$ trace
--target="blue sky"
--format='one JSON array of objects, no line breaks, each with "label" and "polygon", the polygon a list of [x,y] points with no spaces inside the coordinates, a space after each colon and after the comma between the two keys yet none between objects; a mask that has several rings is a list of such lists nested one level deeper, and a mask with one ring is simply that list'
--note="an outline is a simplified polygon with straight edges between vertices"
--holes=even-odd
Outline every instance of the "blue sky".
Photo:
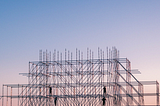
[{"label": "blue sky", "polygon": [[160,76],[160,66],[159,68],[160,60],[160,19],[160,1],[158,0],[113,0],[115,1],[109,0],[78,0],[80,1],[72,0],[61,0],[57,1],[55,0],[41,1],[43,0],[35,1],[28,0],[26,1],[16,1],[2,0],[0,3],[0,96],[1,94],[1,85],[4,83],[20,83],[27,82],[27,78],[18,75],[19,72],[28,72],[28,61],[38,60],[38,53],[40,49],[51,51],[56,49],[64,53],[65,48],[73,52],[77,48],[85,52],[88,47],[96,53],[98,47],[104,49],[108,46],[109,47],[116,46],[120,53],[120,57],[127,57],[131,61],[133,69],[138,69],[143,74],[135,76],[141,80],[157,80],[160,82],[159,74]]}]

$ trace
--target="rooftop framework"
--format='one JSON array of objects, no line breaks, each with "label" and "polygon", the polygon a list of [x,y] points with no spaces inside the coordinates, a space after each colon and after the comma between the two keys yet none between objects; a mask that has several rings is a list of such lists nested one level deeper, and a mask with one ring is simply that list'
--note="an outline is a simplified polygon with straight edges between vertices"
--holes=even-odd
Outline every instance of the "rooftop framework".
[{"label": "rooftop framework", "polygon": [[[117,49],[113,47],[111,50],[107,48],[106,57],[104,51],[98,49],[98,58],[94,58],[93,52],[87,48],[87,58],[83,60],[83,53],[76,49],[76,55],[74,60],[73,55],[69,51],[65,50],[65,54],[64,59],[61,53],[54,51],[53,55],[53,59],[51,59],[51,52],[44,52],[40,51],[39,57],[39,61],[29,62],[29,73],[21,73],[19,74],[28,77],[28,84],[4,84],[2,91],[2,106],[12,106],[13,103],[12,100],[15,99],[17,100],[17,105],[20,106],[81,106],[130,106],[134,105],[137,106],[141,106],[145,105],[144,102],[144,96],[157,96],[157,105],[159,105],[159,83],[156,81],[138,81],[133,74],[137,74],[141,73],[137,70],[131,70],[131,65],[130,61],[126,58],[119,58],[119,53]],[[156,93],[144,93],[143,88],[145,84],[156,84]],[[16,90],[16,94],[13,95],[13,89]]]}]

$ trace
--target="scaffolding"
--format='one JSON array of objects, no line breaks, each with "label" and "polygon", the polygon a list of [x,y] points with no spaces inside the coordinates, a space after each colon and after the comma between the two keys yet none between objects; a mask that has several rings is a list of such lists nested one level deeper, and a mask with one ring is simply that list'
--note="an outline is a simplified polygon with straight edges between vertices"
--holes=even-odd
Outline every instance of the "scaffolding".
[{"label": "scaffolding", "polygon": [[[51,56],[51,52],[48,53],[46,49],[45,53],[40,50],[39,55],[39,61],[29,62],[29,73],[21,73],[19,74],[28,77],[28,84],[3,84],[2,93],[2,106],[12,106],[13,104],[12,100],[16,99],[18,106],[141,106],[145,105],[144,102],[144,96],[156,96],[157,100],[157,106],[159,105],[159,83],[156,81],[140,81],[132,74],[137,74],[141,73],[137,70],[131,70],[131,65],[130,61],[126,58],[119,58],[119,51],[114,47],[111,49],[106,48],[106,52],[98,48],[98,58],[94,59],[94,54],[91,50],[87,49],[87,58],[83,60],[83,52],[80,52],[80,50],[76,49],[75,59],[73,59],[73,53],[66,50],[64,56],[58,51],[54,50],[53,56]],[[144,85],[152,84],[156,85],[156,93],[144,93]],[[13,95],[13,89],[16,90],[16,94]]]}]

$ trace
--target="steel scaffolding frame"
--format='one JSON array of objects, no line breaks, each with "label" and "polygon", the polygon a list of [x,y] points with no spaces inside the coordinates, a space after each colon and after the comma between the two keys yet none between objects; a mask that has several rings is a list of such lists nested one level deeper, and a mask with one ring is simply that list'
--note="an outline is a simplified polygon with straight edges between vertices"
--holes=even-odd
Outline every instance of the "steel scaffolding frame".
[{"label": "steel scaffolding frame", "polygon": [[[74,60],[73,58],[73,54],[66,50],[65,51],[65,55],[62,59],[62,53],[57,52],[54,49],[53,58],[52,60],[51,52],[44,51],[43,54],[41,49],[39,55],[39,61],[29,62],[29,73],[21,73],[19,74],[28,77],[28,84],[4,84],[2,90],[2,106],[8,105],[12,106],[12,99],[16,97],[18,102],[17,105],[20,106],[79,106],[131,106],[133,105],[140,106],[144,105],[144,96],[148,96],[143,92],[143,84],[148,84],[149,82],[141,82],[137,80],[133,74],[140,72],[136,70],[131,70],[131,65],[130,61],[126,58],[119,58],[119,51],[114,47],[111,49],[107,49],[106,57],[103,50],[98,49],[98,59],[94,59],[93,52],[87,48],[87,59],[83,59],[83,53],[76,49],[76,55]],[[157,92],[153,95],[157,96],[157,105],[159,105],[159,84],[157,81],[153,83],[150,84],[156,84]],[[17,95],[12,95],[12,89],[17,89]],[[6,94],[4,94],[4,89],[7,88]],[[9,96],[9,89],[11,90]]]}]

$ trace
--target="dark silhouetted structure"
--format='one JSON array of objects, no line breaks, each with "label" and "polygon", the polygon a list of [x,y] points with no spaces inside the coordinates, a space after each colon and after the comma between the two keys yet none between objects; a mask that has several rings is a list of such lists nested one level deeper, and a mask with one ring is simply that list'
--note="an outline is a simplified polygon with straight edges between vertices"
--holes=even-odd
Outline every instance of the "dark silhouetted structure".
[{"label": "dark silhouetted structure", "polygon": [[[113,48],[104,50],[98,48],[98,53],[97,58],[94,54],[92,50],[87,49],[87,53],[84,59],[84,53],[77,49],[75,54],[69,51],[65,50],[65,53],[63,54],[58,51],[54,50],[53,54],[47,52],[47,50],[43,52],[40,49],[39,56],[39,61],[33,61],[29,62],[29,69],[28,73],[20,73],[20,75],[27,76],[28,80],[28,84],[4,84],[2,87],[2,106],[6,106],[8,104],[12,106],[13,102],[18,101],[17,106],[52,106],[56,105],[63,106],[101,106],[102,104],[106,106],[145,106],[144,96],[156,96],[157,106],[159,105],[159,83],[156,81],[139,81],[133,74],[140,74],[140,71],[131,69],[131,62],[126,58],[119,58],[119,52],[114,46]],[[156,85],[156,93],[148,93],[144,92],[145,83],[147,85]]]}]

